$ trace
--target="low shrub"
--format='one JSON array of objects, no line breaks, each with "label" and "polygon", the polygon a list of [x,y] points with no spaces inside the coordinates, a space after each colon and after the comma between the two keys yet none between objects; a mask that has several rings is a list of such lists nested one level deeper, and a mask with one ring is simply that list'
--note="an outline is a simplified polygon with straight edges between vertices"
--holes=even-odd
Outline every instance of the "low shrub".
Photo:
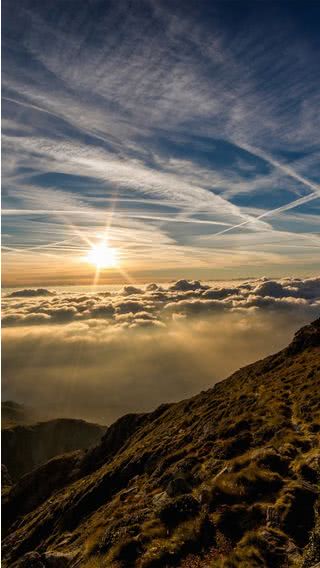
[{"label": "low shrub", "polygon": [[146,552],[141,561],[141,568],[162,568],[165,566],[180,566],[182,559],[191,554],[199,554],[212,546],[215,541],[215,531],[214,526],[207,514],[204,514],[188,520],[181,523],[172,533],[170,537],[159,539],[152,541],[150,548]]},{"label": "low shrub", "polygon": [[261,507],[255,506],[233,505],[235,506],[227,506],[217,513],[215,520],[216,529],[223,533],[225,536],[233,542],[236,542],[242,538],[245,532],[253,529],[261,524],[265,517],[264,512]]},{"label": "low shrub", "polygon": [[112,554],[114,560],[119,561],[125,566],[131,566],[142,552],[142,548],[141,543],[137,538],[128,538],[120,543],[115,547],[113,551],[113,556]]},{"label": "low shrub", "polygon": [[261,529],[248,532],[239,543],[236,548],[222,563],[222,568],[284,568],[286,557],[286,546],[287,540],[285,535],[279,531],[268,529]]},{"label": "low shrub", "polygon": [[191,495],[184,495],[171,500],[164,504],[160,509],[158,514],[160,519],[166,526],[171,527],[175,526],[185,520],[198,514],[200,509],[200,503]]},{"label": "low shrub", "polygon": [[276,506],[279,512],[281,525],[286,534],[292,537],[296,544],[301,547],[305,547],[308,542],[310,534],[315,522],[315,505],[317,493],[308,486],[304,484],[292,483],[285,490],[278,500]]},{"label": "low shrub", "polygon": [[225,473],[217,478],[214,482],[211,488],[211,492],[209,502],[211,510],[215,510],[218,505],[225,504],[235,504],[239,502],[249,503],[270,497],[278,491],[283,486],[283,480],[279,474],[266,469],[259,468],[254,462],[237,472]]}]

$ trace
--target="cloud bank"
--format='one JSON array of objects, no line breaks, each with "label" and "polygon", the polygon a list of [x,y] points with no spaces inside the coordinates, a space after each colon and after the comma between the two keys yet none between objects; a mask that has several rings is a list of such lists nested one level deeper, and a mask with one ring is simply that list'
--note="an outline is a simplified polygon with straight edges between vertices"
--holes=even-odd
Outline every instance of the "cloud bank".
[{"label": "cloud bank", "polygon": [[[268,310],[300,313],[311,317],[316,316],[320,306],[320,278],[301,279],[297,278],[288,278],[277,280],[263,278],[237,284],[214,286],[195,280],[180,280],[166,287],[153,283],[141,288],[129,284],[117,292],[79,293],[73,294],[61,292],[59,293],[45,289],[24,289],[10,293],[4,298],[2,323],[3,327],[37,324],[63,324],[80,321],[90,327],[98,320],[104,320],[104,326],[136,327],[140,325],[167,326],[176,318],[221,313],[240,313],[244,314],[248,311]],[[12,301],[16,298],[25,298],[25,300]]]},{"label": "cloud bank", "polygon": [[29,404],[49,416],[79,416],[107,424],[125,412],[147,411],[164,402],[177,400],[194,394],[211,386],[238,368],[285,346],[296,329],[318,316],[320,312],[320,278],[289,278],[275,280],[263,279],[216,285],[194,281],[181,280],[166,286],[153,283],[143,287],[126,286],[121,290],[84,293],[57,292],[54,296],[36,295],[5,296],[3,302],[3,396]]}]

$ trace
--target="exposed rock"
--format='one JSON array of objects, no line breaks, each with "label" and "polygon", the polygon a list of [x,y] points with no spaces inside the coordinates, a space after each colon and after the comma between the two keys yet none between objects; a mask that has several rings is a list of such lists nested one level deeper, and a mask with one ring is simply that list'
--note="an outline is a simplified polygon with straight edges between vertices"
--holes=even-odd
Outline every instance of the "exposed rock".
[{"label": "exposed rock", "polygon": [[43,554],[43,558],[46,568],[72,568],[74,561],[75,556],[73,554],[69,554],[56,552],[47,552]]},{"label": "exposed rock", "polygon": [[88,452],[83,462],[82,468],[84,473],[88,473],[93,471],[99,467],[100,465],[113,458],[120,449],[124,447],[126,443],[131,437],[148,419],[148,414],[127,414],[119,419],[108,428],[103,436],[99,445]]},{"label": "exposed rock", "polygon": [[266,523],[267,527],[278,528],[280,527],[280,515],[278,510],[273,507],[269,506],[268,508],[267,506],[266,519]]},{"label": "exposed rock", "polygon": [[290,355],[296,354],[306,349],[320,346],[320,317],[311,324],[303,327],[296,333],[292,342],[287,348],[286,353]]},{"label": "exposed rock", "polygon": [[167,494],[171,497],[174,497],[188,493],[190,493],[192,489],[191,486],[184,477],[180,476],[172,479],[169,482],[166,489]]},{"label": "exposed rock", "polygon": [[124,520],[118,524],[120,526],[115,526],[107,530],[104,534],[99,544],[99,550],[102,552],[109,550],[115,544],[129,540],[133,537],[137,536],[140,528],[138,524],[130,523],[123,525]]}]

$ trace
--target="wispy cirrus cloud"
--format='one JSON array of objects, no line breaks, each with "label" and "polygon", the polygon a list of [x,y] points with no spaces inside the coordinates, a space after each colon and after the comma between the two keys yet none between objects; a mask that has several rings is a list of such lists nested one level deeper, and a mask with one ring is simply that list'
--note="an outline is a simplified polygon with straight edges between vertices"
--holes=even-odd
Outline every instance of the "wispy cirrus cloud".
[{"label": "wispy cirrus cloud", "polygon": [[[155,257],[165,258],[168,242],[172,263],[195,268],[210,267],[209,236],[217,233],[225,244],[225,257],[230,259],[228,234],[234,233],[235,254],[247,255],[248,265],[263,265],[266,259],[263,238],[286,241],[291,232],[293,242],[299,248],[300,234],[306,248],[310,242],[308,266],[317,266],[316,246],[319,239],[308,219],[316,215],[319,190],[318,60],[315,54],[318,38],[313,25],[314,5],[303,22],[300,17],[300,8],[285,2],[273,7],[264,6],[257,12],[255,3],[244,1],[246,10],[240,10],[239,25],[230,19],[224,3],[190,3],[183,11],[178,3],[145,1],[136,6],[126,2],[70,2],[57,6],[27,0],[19,12],[10,10],[11,3],[5,2],[3,97],[4,119],[3,151],[5,156],[3,175],[3,198],[5,233],[11,236],[3,242],[9,254],[43,244],[54,254],[59,254],[55,242],[70,240],[70,251],[74,250],[73,238],[80,232],[87,237],[101,232],[113,209],[111,235],[139,269],[156,269]],[[284,249],[281,242],[277,250],[268,251],[270,263],[295,264],[299,255],[298,248]],[[211,251],[211,270],[220,265],[220,244]],[[143,235],[152,235],[155,254],[149,255],[149,247],[143,248]],[[293,223],[289,214],[294,209],[305,218],[304,225]],[[134,253],[131,246],[135,228],[142,237],[140,246]],[[285,221],[285,231],[277,220],[280,214]]]}]

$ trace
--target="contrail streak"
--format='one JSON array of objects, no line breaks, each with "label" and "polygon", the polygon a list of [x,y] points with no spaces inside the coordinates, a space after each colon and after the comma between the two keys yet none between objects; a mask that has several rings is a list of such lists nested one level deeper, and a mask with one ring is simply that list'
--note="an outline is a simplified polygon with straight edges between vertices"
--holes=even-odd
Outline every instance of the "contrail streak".
[{"label": "contrail streak", "polygon": [[237,146],[258,157],[264,160],[287,175],[313,190],[313,192],[306,196],[297,199],[287,204],[265,212],[259,216],[243,222],[213,234],[213,236],[218,236],[256,221],[258,221],[268,216],[286,211],[313,200],[320,197],[320,186],[312,182],[299,174],[289,166],[287,166],[276,160],[263,151],[244,143],[236,141]]},{"label": "contrail streak", "polygon": [[268,216],[285,211],[289,210],[298,206],[309,202],[315,199],[320,198],[320,191],[314,192],[308,195],[301,198],[295,200],[287,204],[271,210],[266,211],[262,214],[249,220],[243,222],[233,226],[225,229],[214,234],[213,236],[218,236],[224,234],[233,230],[249,224],[253,222],[258,221]]},{"label": "contrail streak", "polygon": [[299,174],[289,166],[286,165],[273,158],[266,153],[264,151],[244,143],[237,143],[238,146],[243,149],[256,156],[261,158],[267,162],[271,165],[279,169],[291,178],[295,179],[316,192],[320,195],[320,186],[317,184],[312,182]]}]

